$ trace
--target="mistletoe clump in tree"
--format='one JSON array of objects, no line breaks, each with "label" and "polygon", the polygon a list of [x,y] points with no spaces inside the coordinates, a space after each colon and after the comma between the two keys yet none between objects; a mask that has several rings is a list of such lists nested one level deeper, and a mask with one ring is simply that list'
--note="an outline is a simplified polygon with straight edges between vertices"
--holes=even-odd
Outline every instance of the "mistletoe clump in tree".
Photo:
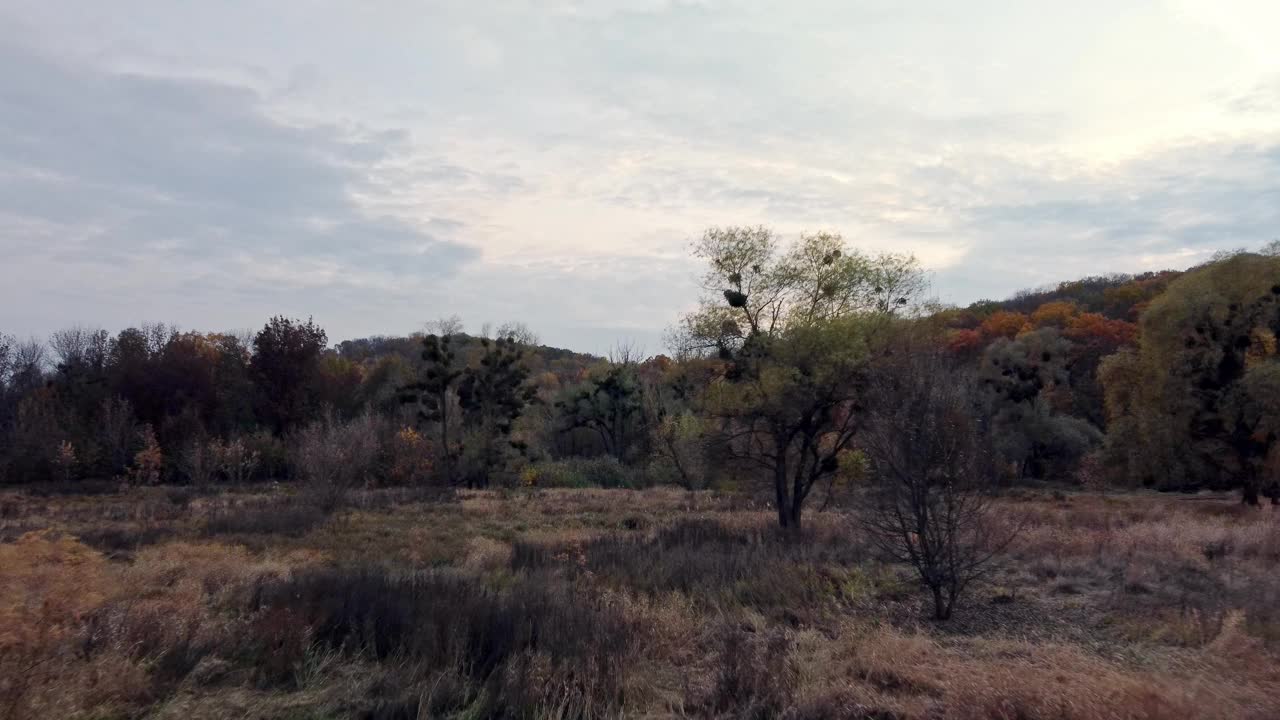
[{"label": "mistletoe clump in tree", "polygon": [[773,482],[780,526],[799,529],[804,501],[815,486],[838,471],[841,454],[853,446],[862,376],[878,337],[898,313],[909,312],[925,288],[923,275],[911,256],[891,254],[870,256],[848,248],[838,234],[805,235],[787,249],[768,228],[730,228],[709,229],[693,250],[709,264],[703,283],[706,293],[699,309],[685,317],[673,343],[686,355],[714,355],[727,362],[724,378],[710,386],[706,406],[721,429],[720,442],[737,458],[766,472]]}]

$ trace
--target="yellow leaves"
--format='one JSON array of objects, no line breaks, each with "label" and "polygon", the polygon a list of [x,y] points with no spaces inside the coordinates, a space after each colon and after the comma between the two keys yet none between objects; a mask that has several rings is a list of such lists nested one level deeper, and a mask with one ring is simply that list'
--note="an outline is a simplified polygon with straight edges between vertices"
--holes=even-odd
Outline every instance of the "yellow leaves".
[{"label": "yellow leaves", "polygon": [[415,428],[405,426],[395,434],[392,445],[392,460],[389,474],[392,481],[401,484],[416,484],[424,481],[429,476],[432,466],[429,443]]},{"label": "yellow leaves", "polygon": [[1074,302],[1060,301],[1046,303],[1037,308],[1030,316],[1031,323],[1037,327],[1051,326],[1060,328],[1065,328],[1068,324],[1079,312],[1079,308]]},{"label": "yellow leaves", "polygon": [[1272,331],[1264,327],[1260,327],[1253,330],[1250,337],[1251,342],[1245,360],[1247,369],[1274,358],[1277,353],[1277,338]]},{"label": "yellow leaves", "polygon": [[1031,326],[1026,315],[1002,310],[994,313],[984,320],[980,327],[980,331],[985,338],[992,339],[1000,337],[1013,338],[1025,331],[1030,330]]}]

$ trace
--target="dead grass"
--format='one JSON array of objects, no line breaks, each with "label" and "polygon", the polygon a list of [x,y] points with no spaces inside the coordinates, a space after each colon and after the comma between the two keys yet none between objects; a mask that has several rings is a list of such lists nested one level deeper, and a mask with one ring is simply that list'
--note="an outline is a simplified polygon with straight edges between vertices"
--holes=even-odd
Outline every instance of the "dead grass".
[{"label": "dead grass", "polygon": [[470,491],[444,495],[371,490],[354,493],[344,509],[295,523],[309,505],[289,489],[260,487],[209,496],[153,487],[85,496],[5,493],[0,501],[0,718],[156,718],[685,717],[1102,719],[1107,718],[1268,718],[1280,716],[1280,517],[1270,509],[1243,510],[1230,498],[1132,494],[1025,494],[998,502],[1001,521],[1026,526],[999,570],[946,625],[929,622],[909,575],[879,563],[844,513],[812,513],[799,541],[776,533],[768,510],[737,496],[671,490]]}]

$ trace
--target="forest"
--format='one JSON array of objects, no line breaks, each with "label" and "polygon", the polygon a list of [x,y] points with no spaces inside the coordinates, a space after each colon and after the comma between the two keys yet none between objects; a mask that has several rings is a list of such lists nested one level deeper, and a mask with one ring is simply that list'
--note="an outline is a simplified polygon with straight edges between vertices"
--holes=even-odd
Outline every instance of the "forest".
[{"label": "forest", "polygon": [[663,355],[621,343],[605,358],[547,346],[519,321],[468,331],[455,316],[432,320],[414,334],[333,342],[315,319],[273,316],[257,331],[207,332],[149,323],[112,332],[87,325],[55,330],[46,338],[0,339],[0,717],[807,717],[932,718],[1272,717],[1276,716],[1280,535],[1271,507],[1280,502],[1280,244],[1220,254],[1189,270],[1094,276],[955,308],[932,300],[926,270],[909,254],[863,252],[831,232],[788,241],[764,226],[710,228],[690,248],[703,273],[698,308],[672,321]]}]

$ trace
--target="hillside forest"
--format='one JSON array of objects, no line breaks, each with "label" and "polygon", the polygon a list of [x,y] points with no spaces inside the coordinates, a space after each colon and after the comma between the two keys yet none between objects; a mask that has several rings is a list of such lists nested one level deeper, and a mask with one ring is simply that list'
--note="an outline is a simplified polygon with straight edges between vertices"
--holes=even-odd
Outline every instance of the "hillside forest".
[{"label": "hillside forest", "polygon": [[876,470],[863,440],[877,419],[876,387],[915,357],[930,355],[933,369],[967,388],[968,417],[979,430],[993,481],[1006,486],[1047,481],[1097,487],[1238,490],[1244,503],[1276,502],[1280,462],[1280,260],[1274,244],[1264,251],[1227,253],[1189,270],[1089,277],[961,308],[931,304],[923,270],[910,255],[861,253],[835,234],[808,235],[789,246],[768,228],[711,228],[692,248],[705,270],[700,309],[672,323],[667,354],[647,356],[624,343],[606,359],[540,345],[535,332],[516,322],[468,335],[456,319],[435,320],[427,333],[331,342],[314,320],[272,316],[257,332],[199,332],[154,323],[110,332],[83,326],[54,331],[46,340],[0,337],[0,476],[6,484],[95,481],[192,484],[297,481],[328,490],[375,485],[629,487],[672,484],[690,488],[765,487],[784,525],[799,524],[811,495],[826,503]]}]

